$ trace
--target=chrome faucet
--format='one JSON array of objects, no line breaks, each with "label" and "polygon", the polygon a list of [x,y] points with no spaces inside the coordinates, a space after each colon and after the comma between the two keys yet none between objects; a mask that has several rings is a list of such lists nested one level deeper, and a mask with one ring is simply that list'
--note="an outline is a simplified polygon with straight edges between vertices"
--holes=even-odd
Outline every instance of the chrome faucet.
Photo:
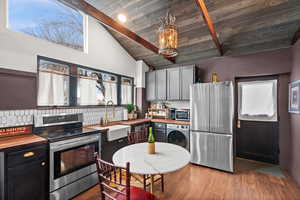
[{"label": "chrome faucet", "polygon": [[107,113],[107,108],[110,104],[113,108],[113,116],[112,120],[116,119],[115,118],[115,108],[114,104],[112,100],[109,100],[105,105],[105,113],[104,120],[104,124],[107,124],[109,122],[108,111]]}]

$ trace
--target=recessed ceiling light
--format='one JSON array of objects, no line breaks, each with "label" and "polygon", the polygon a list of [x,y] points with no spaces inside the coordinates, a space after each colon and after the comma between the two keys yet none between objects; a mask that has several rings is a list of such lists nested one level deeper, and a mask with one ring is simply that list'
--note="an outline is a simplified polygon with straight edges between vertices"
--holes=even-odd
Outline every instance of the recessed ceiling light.
[{"label": "recessed ceiling light", "polygon": [[127,17],[123,14],[118,14],[118,19],[121,23],[125,23],[127,21]]}]

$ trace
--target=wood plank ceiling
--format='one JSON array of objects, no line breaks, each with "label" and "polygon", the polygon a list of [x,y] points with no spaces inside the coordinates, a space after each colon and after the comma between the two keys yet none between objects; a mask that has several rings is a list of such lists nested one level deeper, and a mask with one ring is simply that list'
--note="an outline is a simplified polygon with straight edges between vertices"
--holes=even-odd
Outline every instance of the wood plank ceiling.
[{"label": "wood plank ceiling", "polygon": [[[300,0],[206,0],[206,5],[213,22],[215,25],[219,40],[222,43],[225,56],[232,56],[241,55],[289,47],[291,43],[293,36],[300,26]],[[117,20],[118,13],[124,13],[128,19],[124,26],[158,47],[157,36],[157,32],[159,25],[159,19],[164,16],[168,10],[178,18],[176,22],[179,32],[179,56],[176,57],[176,63],[195,63],[206,59],[221,56],[212,39],[205,22],[198,8],[195,0],[85,0],[109,16]],[[111,33],[130,54],[137,60],[143,60],[152,66],[159,68],[171,64],[168,60],[148,50],[122,35],[110,29]]]}]

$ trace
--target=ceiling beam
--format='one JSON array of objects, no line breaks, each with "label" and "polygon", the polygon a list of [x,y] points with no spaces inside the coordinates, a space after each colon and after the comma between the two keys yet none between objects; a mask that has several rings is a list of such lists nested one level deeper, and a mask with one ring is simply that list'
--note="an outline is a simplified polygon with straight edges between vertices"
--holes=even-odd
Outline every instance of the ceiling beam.
[{"label": "ceiling beam", "polygon": [[[157,54],[159,54],[159,50],[156,46],[139,36],[116,21],[90,4],[83,0],[58,0],[61,2],[68,5],[69,6],[79,10],[93,17],[98,20],[104,25],[122,34],[132,40],[143,46],[149,50]],[[167,57],[163,57],[173,63],[175,63],[175,59],[173,58]]]},{"label": "ceiling beam", "polygon": [[290,44],[294,45],[300,38],[300,27],[297,32],[296,30],[296,32],[292,40],[292,43]]},{"label": "ceiling beam", "polygon": [[219,52],[222,57],[224,53],[223,51],[223,47],[219,40],[216,32],[215,27],[210,16],[208,12],[208,10],[204,1],[205,0],[195,0],[202,14],[204,20],[208,27],[210,33],[215,44],[218,49]]}]

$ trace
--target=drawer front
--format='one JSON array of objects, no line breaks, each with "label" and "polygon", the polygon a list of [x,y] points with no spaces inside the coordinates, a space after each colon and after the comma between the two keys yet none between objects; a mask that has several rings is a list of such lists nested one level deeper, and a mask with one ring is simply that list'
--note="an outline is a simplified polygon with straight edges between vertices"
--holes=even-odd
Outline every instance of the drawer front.
[{"label": "drawer front", "polygon": [[47,150],[46,145],[40,145],[40,146],[29,148],[22,150],[13,152],[9,152],[7,155],[7,166],[9,167],[14,166],[17,164],[21,164],[30,161],[34,161],[40,159],[45,159],[47,155]]}]

